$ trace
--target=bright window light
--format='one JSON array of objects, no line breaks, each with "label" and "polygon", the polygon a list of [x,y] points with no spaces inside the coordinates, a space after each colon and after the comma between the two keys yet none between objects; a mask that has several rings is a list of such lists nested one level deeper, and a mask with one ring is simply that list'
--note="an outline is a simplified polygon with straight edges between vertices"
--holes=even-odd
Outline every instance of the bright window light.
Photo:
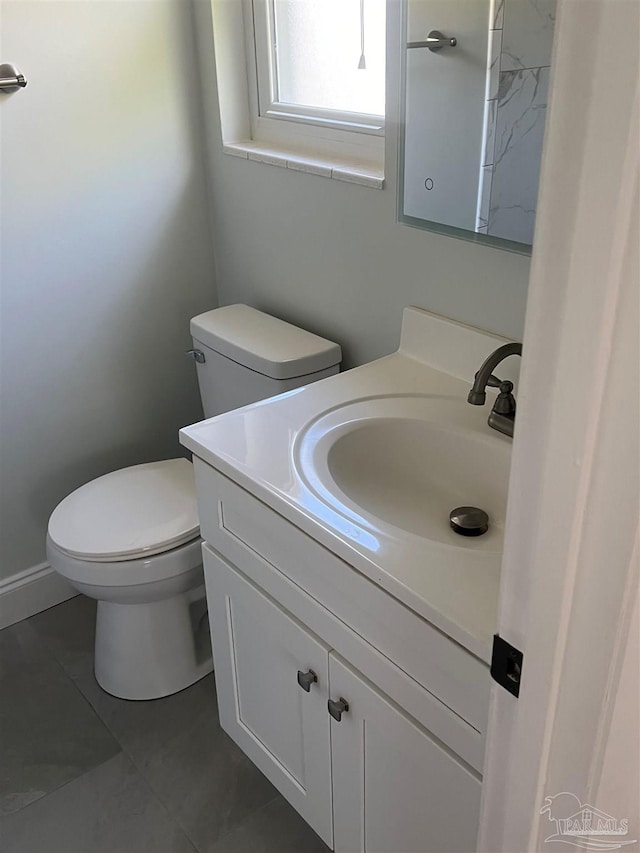
[{"label": "bright window light", "polygon": [[350,113],[384,116],[385,96],[385,0],[271,0],[271,15],[273,34],[274,99],[276,103]]}]

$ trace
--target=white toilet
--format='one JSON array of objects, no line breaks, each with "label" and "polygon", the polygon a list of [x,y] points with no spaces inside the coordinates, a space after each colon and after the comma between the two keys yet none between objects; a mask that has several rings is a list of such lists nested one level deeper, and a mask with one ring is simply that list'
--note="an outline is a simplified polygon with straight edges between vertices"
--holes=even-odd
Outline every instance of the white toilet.
[{"label": "white toilet", "polygon": [[[191,462],[181,458],[128,467],[105,475],[78,488],[58,505],[49,519],[46,554],[52,567],[80,592],[98,600],[95,648],[95,676],[102,688],[117,697],[140,700],[158,698],[181,690],[212,671],[212,663],[193,472]],[[196,362],[205,418],[314,382],[338,372],[342,350],[335,344],[242,304],[212,310],[190,320],[194,349],[188,353]]]}]

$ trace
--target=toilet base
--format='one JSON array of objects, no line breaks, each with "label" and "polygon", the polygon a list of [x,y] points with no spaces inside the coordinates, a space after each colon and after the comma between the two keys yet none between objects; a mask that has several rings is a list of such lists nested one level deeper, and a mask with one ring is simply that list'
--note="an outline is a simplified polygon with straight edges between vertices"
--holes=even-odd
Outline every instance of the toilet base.
[{"label": "toilet base", "polygon": [[98,600],[95,647],[95,678],[105,691],[116,697],[131,700],[146,700],[164,697],[184,689],[210,673],[213,668],[205,592],[203,585],[161,600],[144,603],[127,604]]}]

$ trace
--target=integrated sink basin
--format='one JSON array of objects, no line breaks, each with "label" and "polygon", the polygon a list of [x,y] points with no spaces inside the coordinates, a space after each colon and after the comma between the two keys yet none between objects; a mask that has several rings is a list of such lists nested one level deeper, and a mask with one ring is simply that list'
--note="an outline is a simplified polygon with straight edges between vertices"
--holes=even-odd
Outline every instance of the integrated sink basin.
[{"label": "integrated sink basin", "polygon": [[[466,402],[452,397],[433,395],[403,395],[367,398],[335,408],[311,422],[299,437],[294,452],[296,468],[308,487],[328,506],[355,521],[392,537],[409,535],[454,547],[500,551],[502,546],[510,457],[508,440],[491,434],[486,425]],[[489,517],[488,533],[472,540],[452,532],[449,522],[449,511],[462,505],[472,505],[485,510]]]}]

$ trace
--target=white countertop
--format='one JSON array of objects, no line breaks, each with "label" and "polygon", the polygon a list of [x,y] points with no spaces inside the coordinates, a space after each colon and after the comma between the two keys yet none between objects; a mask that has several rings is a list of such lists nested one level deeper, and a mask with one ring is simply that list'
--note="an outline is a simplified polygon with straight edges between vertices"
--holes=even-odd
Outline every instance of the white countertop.
[{"label": "white countertop", "polygon": [[[436,396],[465,402],[471,379],[485,357],[505,340],[416,309],[406,309],[400,351],[385,358],[276,397],[184,428],[180,434],[182,445],[269,506],[484,661],[490,663],[492,638],[497,628],[497,608],[502,548],[502,530],[494,530],[479,539],[460,537],[451,531],[451,543],[435,542],[362,519],[338,511],[319,498],[296,466],[293,447],[311,421],[329,410],[359,400],[393,396]],[[473,431],[480,441],[504,443],[509,451],[511,440],[490,429],[486,423],[491,402],[484,406],[456,405],[456,425]],[[500,377],[517,379],[512,358],[501,365]]]}]

